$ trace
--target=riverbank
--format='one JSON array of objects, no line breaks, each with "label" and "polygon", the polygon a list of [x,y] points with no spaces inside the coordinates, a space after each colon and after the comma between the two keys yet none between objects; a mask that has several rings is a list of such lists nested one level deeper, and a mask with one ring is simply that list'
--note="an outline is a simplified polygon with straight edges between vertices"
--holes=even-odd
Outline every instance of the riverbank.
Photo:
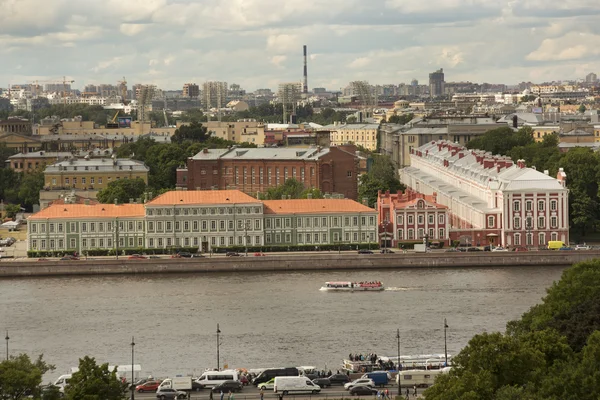
[{"label": "riverbank", "polygon": [[250,272],[348,270],[415,268],[510,267],[543,266],[568,266],[577,262],[600,258],[600,251],[538,251],[536,252],[511,252],[396,254],[365,254],[347,253],[343,254],[331,253],[314,253],[309,255],[271,254],[264,257],[224,257],[181,259],[93,259],[74,261],[38,260],[26,260],[0,263],[0,278],[21,277],[89,275],[120,275],[180,273]]}]

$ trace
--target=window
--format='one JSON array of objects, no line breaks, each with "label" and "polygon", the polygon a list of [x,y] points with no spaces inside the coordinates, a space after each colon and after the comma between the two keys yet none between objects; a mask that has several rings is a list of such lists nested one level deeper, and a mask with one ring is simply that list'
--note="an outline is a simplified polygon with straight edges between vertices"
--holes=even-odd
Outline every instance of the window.
[{"label": "window", "polygon": [[87,223],[83,223],[81,224],[82,232],[87,232]]},{"label": "window", "polygon": [[529,201],[526,201],[526,211],[532,211],[533,206],[533,202],[531,200],[527,200]]},{"label": "window", "polygon": [[265,228],[271,229],[271,221],[273,220],[269,219],[266,219],[265,222]]},{"label": "window", "polygon": [[54,225],[55,224],[51,223],[49,225],[49,232],[52,233],[54,232]]},{"label": "window", "polygon": [[350,221],[349,217],[345,217],[344,220],[344,226],[350,226]]},{"label": "window", "polygon": [[404,233],[402,229],[399,229],[397,234],[398,240],[403,240],[404,238],[403,232]]},{"label": "window", "polygon": [[76,224],[74,223],[70,223],[70,232],[76,232]]},{"label": "window", "polygon": [[[99,232],[103,232],[104,230],[104,223],[98,223],[98,230]],[[58,228],[62,229],[61,227]]]},{"label": "window", "polygon": [[424,219],[423,215],[418,215],[418,224],[420,225],[424,223]]},{"label": "window", "polygon": [[432,228],[428,230],[428,235],[430,239],[433,239],[435,237],[435,233],[433,228]]},{"label": "window", "polygon": [[298,234],[298,243],[303,243],[303,234]]},{"label": "window", "polygon": [[[58,247],[59,249],[63,249],[64,247],[64,241],[63,239],[59,239],[58,242]],[[101,247],[103,247],[102,245]]]},{"label": "window", "polygon": [[539,246],[546,245],[545,234],[546,233],[539,233],[538,238],[538,244]]},{"label": "window", "polygon": [[408,229],[408,240],[414,240],[414,229]]},{"label": "window", "polygon": [[260,230],[261,228],[261,221],[258,219],[255,220],[254,229],[256,230]]},{"label": "window", "polygon": [[36,233],[37,231],[37,224],[32,224],[31,227],[31,231],[32,233]]},{"label": "window", "polygon": [[521,245],[521,235],[519,234],[515,234],[514,239],[515,245]]},{"label": "window", "polygon": [[222,219],[219,223],[219,230],[221,231],[225,231],[225,221],[223,220]]},{"label": "window", "polygon": [[163,223],[162,221],[158,221],[157,224],[157,230],[158,232],[162,232],[163,230]]},{"label": "window", "polygon": [[189,221],[184,221],[184,231],[189,231]]},{"label": "window", "polygon": [[445,239],[445,230],[442,228],[439,229],[439,234],[438,239]]},{"label": "window", "polygon": [[540,211],[544,211],[545,203],[544,201],[538,201],[538,210]]},{"label": "window", "polygon": [[438,224],[444,224],[444,214],[439,214],[438,219]]},{"label": "window", "polygon": [[321,226],[323,227],[327,227],[327,217],[322,217],[321,222]]},{"label": "window", "polygon": [[76,248],[76,239],[72,238],[70,240],[70,248],[72,249]]},{"label": "window", "polygon": [[552,200],[550,203],[551,212],[552,211],[556,211],[557,209],[557,202],[556,200]]},{"label": "window", "polygon": [[216,231],[217,229],[217,225],[215,220],[212,220],[211,223],[211,231]]},{"label": "window", "polygon": [[130,221],[129,223],[128,221],[128,231],[132,232],[133,230],[134,232],[134,223]]},{"label": "window", "polygon": [[198,221],[193,221],[192,226],[194,231],[198,231]]},{"label": "window", "polygon": [[543,217],[539,217],[538,220],[538,229],[544,229],[545,227],[545,218]]},{"label": "window", "polygon": [[165,225],[166,227],[166,231],[168,232],[172,231],[172,223],[171,221],[167,221]]},{"label": "window", "polygon": [[488,216],[488,228],[494,228],[495,224],[495,217],[493,216]]},{"label": "window", "polygon": [[403,215],[398,215],[397,217],[397,221],[398,225],[403,225],[403,221],[404,219]]},{"label": "window", "polygon": [[556,228],[557,226],[557,218],[556,216],[552,216],[551,219],[551,228]]},{"label": "window", "polygon": [[519,217],[515,217],[513,222],[514,228],[515,229],[520,229],[520,219]]},{"label": "window", "polygon": [[99,239],[99,247],[102,248],[104,247],[104,239]]},{"label": "window", "polygon": [[[517,212],[521,211],[520,210],[520,201],[515,201],[513,204],[513,210]],[[515,235],[515,239],[516,241],[516,237]]]},{"label": "window", "polygon": [[347,177],[352,177],[352,171],[347,171]]},{"label": "window", "polygon": [[433,214],[429,214],[428,217],[428,223],[430,224],[434,224],[434,216]]},{"label": "window", "polygon": [[374,226],[375,224],[375,217],[371,216],[370,218],[369,216],[369,225]]},{"label": "window", "polygon": [[413,219],[413,215],[409,215],[407,218],[407,221],[408,225],[412,225],[414,220]]},{"label": "window", "polygon": [[151,238],[149,240],[149,246],[150,248],[154,247],[154,240],[155,239]]},{"label": "window", "polygon": [[532,246],[533,244],[533,234],[529,233],[526,236],[526,241],[528,246]]}]

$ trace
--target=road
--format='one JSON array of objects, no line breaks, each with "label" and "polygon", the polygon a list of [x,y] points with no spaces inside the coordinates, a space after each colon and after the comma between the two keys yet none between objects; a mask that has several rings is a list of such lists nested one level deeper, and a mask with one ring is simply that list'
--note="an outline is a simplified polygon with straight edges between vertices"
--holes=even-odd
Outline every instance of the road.
[{"label": "road", "polygon": [[[311,395],[288,395],[284,399],[300,400],[309,399],[340,399],[349,397],[348,391],[344,390],[342,386],[333,386],[331,387],[322,389],[319,394]],[[242,392],[234,394],[234,400],[256,400],[260,399],[259,390],[255,387],[251,385],[243,388]],[[208,389],[203,391],[193,392],[189,395],[191,400],[210,400]],[[156,399],[156,393],[135,393],[136,399],[145,400]],[[394,398],[398,392],[397,386],[391,385],[385,386],[389,391],[390,398]],[[278,395],[270,391],[265,391],[264,398],[268,400],[274,400],[278,399]],[[220,400],[219,393],[213,393],[213,400]],[[418,389],[418,396],[415,398],[421,398],[422,394],[425,389]],[[414,400],[413,391],[410,388],[410,398]],[[406,395],[406,389],[403,389],[403,395]],[[227,395],[226,393],[223,400],[227,400]],[[369,396],[360,396],[360,398],[365,398]]]}]

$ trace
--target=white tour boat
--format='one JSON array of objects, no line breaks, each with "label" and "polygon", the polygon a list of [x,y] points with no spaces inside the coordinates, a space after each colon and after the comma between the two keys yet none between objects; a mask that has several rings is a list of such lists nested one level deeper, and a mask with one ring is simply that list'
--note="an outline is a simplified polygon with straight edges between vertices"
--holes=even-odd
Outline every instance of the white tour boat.
[{"label": "white tour boat", "polygon": [[320,288],[321,291],[351,291],[349,292],[358,291],[383,291],[384,287],[382,283],[377,281],[371,282],[326,282],[325,285]]}]

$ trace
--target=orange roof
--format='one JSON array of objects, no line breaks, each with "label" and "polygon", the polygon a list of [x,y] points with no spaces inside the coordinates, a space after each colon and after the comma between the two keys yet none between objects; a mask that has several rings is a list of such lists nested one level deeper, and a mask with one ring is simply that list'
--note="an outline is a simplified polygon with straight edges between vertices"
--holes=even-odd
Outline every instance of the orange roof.
[{"label": "orange roof", "polygon": [[27,218],[30,220],[61,219],[86,218],[94,218],[139,217],[145,217],[145,209],[143,204],[122,204],[118,205],[110,204],[95,204],[91,205],[79,204],[54,204]]},{"label": "orange roof", "polygon": [[191,204],[223,204],[246,203],[260,203],[260,201],[238,190],[201,190],[197,191],[169,191],[159,196],[146,204],[149,205],[162,205]]},{"label": "orange roof", "polygon": [[337,213],[360,212],[376,212],[376,210],[363,205],[353,200],[347,199],[294,199],[290,200],[270,200],[264,201],[264,214],[294,214]]}]

